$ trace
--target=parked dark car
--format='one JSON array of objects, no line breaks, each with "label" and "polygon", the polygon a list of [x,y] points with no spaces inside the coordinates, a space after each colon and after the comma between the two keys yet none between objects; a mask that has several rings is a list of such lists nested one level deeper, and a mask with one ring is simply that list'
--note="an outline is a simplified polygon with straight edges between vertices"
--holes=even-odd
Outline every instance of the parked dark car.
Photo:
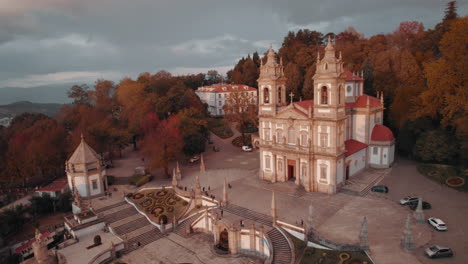
[{"label": "parked dark car", "polygon": [[[432,209],[431,208],[431,204],[427,202],[423,201],[422,204],[423,211],[424,210]],[[418,204],[417,200],[416,202],[412,202],[408,204],[409,208],[412,210],[416,210]]]},{"label": "parked dark car", "polygon": [[389,190],[387,186],[379,185],[375,185],[377,186],[373,186],[371,189],[372,192],[375,192],[388,193]]},{"label": "parked dark car", "polygon": [[428,257],[433,258],[447,257],[451,257],[453,256],[453,252],[450,248],[436,245],[430,247],[425,249],[425,253]]}]

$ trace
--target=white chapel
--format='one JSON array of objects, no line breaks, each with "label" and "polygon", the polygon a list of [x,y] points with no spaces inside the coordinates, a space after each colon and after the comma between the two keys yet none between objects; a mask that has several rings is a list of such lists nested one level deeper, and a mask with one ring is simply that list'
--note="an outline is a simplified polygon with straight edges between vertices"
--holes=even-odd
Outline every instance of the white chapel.
[{"label": "white chapel", "polygon": [[107,181],[106,172],[104,168],[100,157],[84,140],[82,135],[80,143],[72,155],[68,160],[65,165],[68,183],[70,188],[75,194],[76,190],[81,198],[91,198],[103,195],[107,189]]}]

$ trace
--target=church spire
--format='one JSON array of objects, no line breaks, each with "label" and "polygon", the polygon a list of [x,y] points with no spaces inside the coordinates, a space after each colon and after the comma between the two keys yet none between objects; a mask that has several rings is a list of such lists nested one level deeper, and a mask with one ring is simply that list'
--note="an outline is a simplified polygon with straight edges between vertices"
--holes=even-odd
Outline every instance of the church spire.
[{"label": "church spire", "polygon": [[271,43],[267,54],[267,60],[266,64],[277,64],[276,60],[276,56],[272,46],[272,45]]}]

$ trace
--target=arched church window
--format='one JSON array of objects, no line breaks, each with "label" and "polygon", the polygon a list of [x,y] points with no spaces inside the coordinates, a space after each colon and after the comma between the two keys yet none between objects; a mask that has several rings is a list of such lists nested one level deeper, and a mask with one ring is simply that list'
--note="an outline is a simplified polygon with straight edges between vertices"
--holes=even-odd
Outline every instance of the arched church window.
[{"label": "arched church window", "polygon": [[295,129],[292,127],[290,127],[288,131],[288,143],[291,144],[295,144],[296,140]]},{"label": "arched church window", "polygon": [[264,90],[264,103],[268,104],[269,102],[269,96],[270,98],[269,94],[269,90],[270,89],[266,88]]},{"label": "arched church window", "polygon": [[326,63],[324,67],[326,71],[328,68],[328,64]]},{"label": "arched church window", "polygon": [[323,86],[321,89],[321,104],[326,104],[324,105],[328,104],[328,90],[326,86]]}]

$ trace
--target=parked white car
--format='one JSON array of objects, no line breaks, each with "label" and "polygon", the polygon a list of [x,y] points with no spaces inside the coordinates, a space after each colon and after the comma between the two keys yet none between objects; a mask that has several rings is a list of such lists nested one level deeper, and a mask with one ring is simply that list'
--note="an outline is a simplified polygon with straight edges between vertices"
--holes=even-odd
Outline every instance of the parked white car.
[{"label": "parked white car", "polygon": [[429,218],[428,219],[428,223],[433,226],[436,230],[441,231],[447,231],[447,228],[444,222],[440,219],[432,217],[431,217]]},{"label": "parked white car", "polygon": [[250,152],[254,150],[249,146],[242,146],[242,151],[246,152]]},{"label": "parked white car", "polygon": [[419,198],[417,197],[408,196],[404,197],[404,198],[400,200],[400,204],[402,205],[406,205],[410,203],[416,202],[417,203]]}]

